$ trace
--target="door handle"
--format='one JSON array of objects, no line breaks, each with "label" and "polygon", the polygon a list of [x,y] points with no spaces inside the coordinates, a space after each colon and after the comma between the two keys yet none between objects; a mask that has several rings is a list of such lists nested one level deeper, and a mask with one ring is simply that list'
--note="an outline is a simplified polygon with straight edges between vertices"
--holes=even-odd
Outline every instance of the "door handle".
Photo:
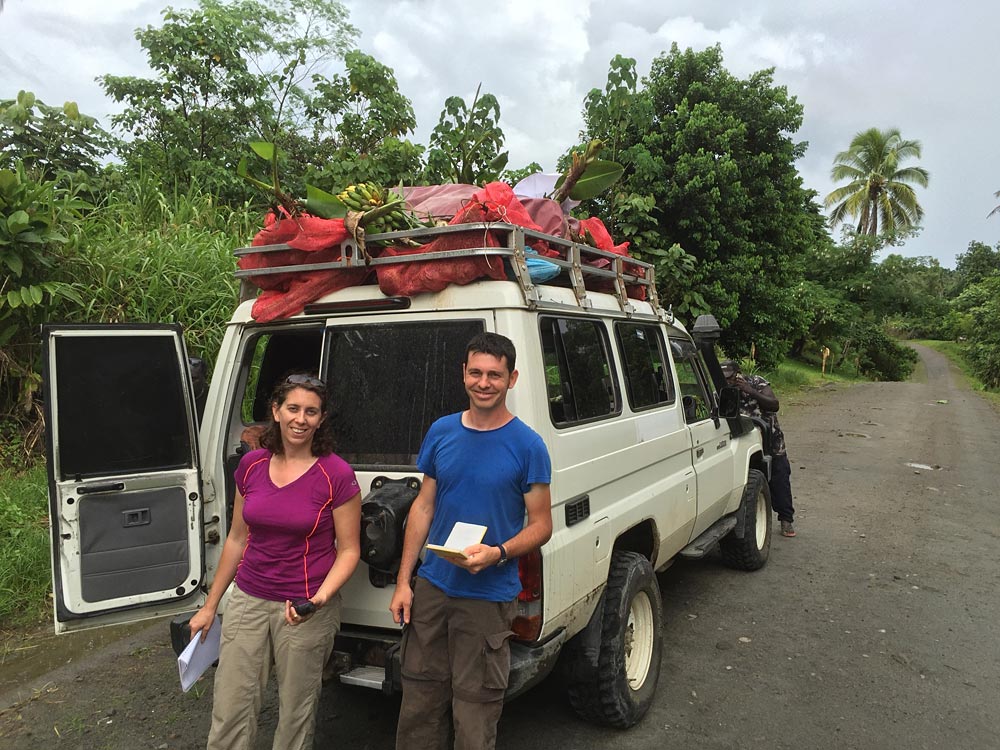
[{"label": "door handle", "polygon": [[123,482],[117,482],[108,484],[79,487],[76,493],[81,495],[86,494],[107,492],[124,490],[125,486]]},{"label": "door handle", "polygon": [[702,457],[704,453],[704,449],[700,447],[696,449],[696,457],[700,458],[701,457]]}]

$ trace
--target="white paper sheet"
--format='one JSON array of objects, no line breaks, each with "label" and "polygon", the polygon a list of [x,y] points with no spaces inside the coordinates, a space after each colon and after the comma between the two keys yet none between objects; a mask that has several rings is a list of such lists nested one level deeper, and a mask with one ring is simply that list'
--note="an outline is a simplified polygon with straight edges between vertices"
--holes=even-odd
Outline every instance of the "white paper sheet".
[{"label": "white paper sheet", "polygon": [[221,621],[217,615],[203,643],[200,634],[193,638],[177,659],[181,684],[183,692],[187,692],[191,687],[219,657],[221,633]]}]

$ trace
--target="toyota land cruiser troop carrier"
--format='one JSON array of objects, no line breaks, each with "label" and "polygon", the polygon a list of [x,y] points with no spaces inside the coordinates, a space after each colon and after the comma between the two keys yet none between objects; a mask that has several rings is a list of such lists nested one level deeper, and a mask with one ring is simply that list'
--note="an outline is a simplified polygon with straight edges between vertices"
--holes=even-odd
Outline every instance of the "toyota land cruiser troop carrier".
[{"label": "toyota land cruiser troop carrier", "polygon": [[[355,468],[363,494],[362,562],[343,591],[343,621],[331,667],[341,681],[391,693],[399,689],[398,650],[400,631],[388,611],[401,549],[406,513],[423,479],[414,466],[423,435],[436,418],[468,407],[460,373],[467,342],[479,331],[501,332],[516,344],[520,379],[507,400],[512,411],[541,435],[551,453],[553,535],[540,550],[517,560],[521,581],[508,696],[516,695],[544,679],[560,662],[575,710],[588,719],[626,728],[639,720],[652,701],[661,664],[663,617],[656,575],[680,555],[699,557],[718,544],[727,563],[741,570],[759,569],[769,557],[771,514],[766,478],[769,464],[758,429],[738,413],[738,392],[726,385],[713,348],[719,329],[711,315],[700,318],[690,333],[658,302],[650,265],[508,224],[462,226],[497,233],[501,246],[448,251],[437,258],[484,256],[507,267],[510,281],[485,280],[410,297],[389,297],[373,285],[353,286],[320,298],[290,318],[259,325],[251,316],[251,299],[240,303],[227,327],[200,418],[181,329],[168,325],[47,325],[43,330],[55,624],[58,632],[184,612],[174,622],[175,647],[183,643],[181,624],[202,604],[218,563],[232,510],[235,468],[255,427],[268,420],[271,386],[289,370],[313,370],[329,384],[337,452]],[[544,285],[532,282],[525,248],[540,239],[559,249],[559,276]],[[329,272],[364,262],[354,241],[347,241]],[[406,256],[368,259],[372,266],[427,261]],[[247,248],[242,253],[288,249],[276,246]],[[454,232],[454,228],[423,229],[424,234]],[[604,257],[604,269],[587,263]]]}]

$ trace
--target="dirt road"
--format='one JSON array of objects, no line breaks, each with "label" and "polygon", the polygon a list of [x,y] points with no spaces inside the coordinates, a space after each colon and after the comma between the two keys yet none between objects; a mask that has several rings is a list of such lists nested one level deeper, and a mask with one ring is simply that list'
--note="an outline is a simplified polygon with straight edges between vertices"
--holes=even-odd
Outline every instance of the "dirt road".
[{"label": "dirt road", "polygon": [[[997,480],[1000,463],[1000,418],[981,398],[958,385],[956,375],[941,355],[920,347],[922,362],[914,381],[821,389],[783,401],[782,416],[792,462],[799,537],[774,539],[769,566],[755,574],[737,574],[723,567],[717,557],[696,563],[680,562],[659,577],[667,621],[667,641],[656,705],[638,726],[624,733],[590,726],[573,717],[554,678],[507,707],[501,722],[499,748],[779,748],[904,750],[1000,747],[1000,504]],[[9,750],[33,748],[202,748],[210,720],[211,680],[183,696],[163,625],[156,625],[108,646],[73,655],[70,663],[0,695],[0,745]],[[332,686],[324,692],[315,747],[392,748],[397,703],[364,690]],[[258,748],[269,748],[276,710],[272,695],[265,710]],[[0,685],[19,665],[16,659],[0,668]]]}]

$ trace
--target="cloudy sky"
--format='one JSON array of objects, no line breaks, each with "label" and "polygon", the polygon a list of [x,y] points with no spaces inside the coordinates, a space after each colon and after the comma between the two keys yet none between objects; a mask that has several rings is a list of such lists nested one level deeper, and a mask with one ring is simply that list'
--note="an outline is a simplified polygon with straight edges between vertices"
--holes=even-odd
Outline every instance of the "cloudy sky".
[{"label": "cloudy sky", "polygon": [[[997,50],[1000,6],[995,0],[970,0],[961,4],[927,0],[854,0],[824,1],[732,0],[508,0],[501,2],[426,0],[348,0],[352,23],[362,31],[358,46],[395,70],[401,91],[413,101],[419,125],[415,140],[425,143],[448,95],[461,95],[469,102],[478,84],[499,99],[512,168],[536,161],[548,170],[578,136],[583,98],[591,88],[604,86],[610,59],[619,53],[637,59],[640,74],[648,73],[651,61],[673,43],[699,49],[721,42],[727,68],[742,78],[761,68],[775,67],[775,79],[805,106],[805,123],[795,138],[810,144],[798,166],[806,185],[824,196],[834,187],[828,176],[834,154],[846,148],[855,132],[872,127],[899,127],[904,137],[923,142],[922,165],[932,173],[929,189],[917,191],[926,212],[922,234],[897,251],[909,256],[934,256],[949,268],[972,239],[995,245],[1000,239],[1000,215],[987,220],[1000,184],[1000,55]],[[0,21],[0,100],[26,88],[50,105],[74,99],[83,111],[107,123],[112,108],[94,79],[103,73],[145,75],[145,58],[132,34],[137,27],[159,23],[164,0],[7,0]],[[173,0],[174,8],[195,6],[189,0]]]}]

